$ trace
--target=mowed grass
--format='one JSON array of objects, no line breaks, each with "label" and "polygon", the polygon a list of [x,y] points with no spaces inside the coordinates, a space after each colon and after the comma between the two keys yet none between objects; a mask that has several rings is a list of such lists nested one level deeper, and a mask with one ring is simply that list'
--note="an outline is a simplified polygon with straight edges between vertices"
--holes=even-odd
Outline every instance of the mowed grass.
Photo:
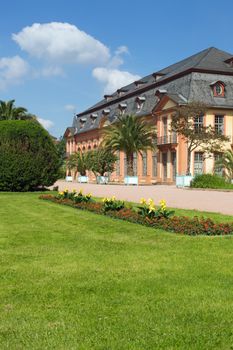
[{"label": "mowed grass", "polygon": [[0,254],[1,262],[0,309],[0,349],[130,349],[134,350],[153,349],[231,349],[233,345],[232,311],[233,307],[233,237],[192,237],[174,234],[129,223],[55,204],[37,199],[39,194],[33,194],[0,194]]}]

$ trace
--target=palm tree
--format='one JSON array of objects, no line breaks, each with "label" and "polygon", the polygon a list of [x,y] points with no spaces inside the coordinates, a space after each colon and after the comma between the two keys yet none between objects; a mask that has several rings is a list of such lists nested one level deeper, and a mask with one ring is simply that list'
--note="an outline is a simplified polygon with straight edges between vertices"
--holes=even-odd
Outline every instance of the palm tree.
[{"label": "palm tree", "polygon": [[219,168],[220,167],[225,169],[225,175],[228,179],[229,181],[233,180],[233,151],[231,150],[227,150],[220,159],[215,162],[215,168]]},{"label": "palm tree", "polygon": [[67,166],[68,170],[74,170],[79,172],[81,176],[86,176],[86,171],[90,169],[90,152],[77,152],[72,154],[71,154],[69,158],[67,160]]},{"label": "palm tree", "polygon": [[16,107],[14,106],[15,100],[10,100],[8,101],[0,101],[0,121],[3,120],[19,120],[32,119],[36,119],[35,116],[32,115],[28,113],[26,108],[22,107]]},{"label": "palm tree", "polygon": [[155,150],[156,128],[149,124],[145,120],[133,115],[126,115],[118,118],[117,122],[110,126],[106,128],[103,132],[103,145],[113,151],[124,151],[126,156],[127,169],[127,173],[129,176],[133,176],[133,165],[134,153],[139,154],[148,150]]}]

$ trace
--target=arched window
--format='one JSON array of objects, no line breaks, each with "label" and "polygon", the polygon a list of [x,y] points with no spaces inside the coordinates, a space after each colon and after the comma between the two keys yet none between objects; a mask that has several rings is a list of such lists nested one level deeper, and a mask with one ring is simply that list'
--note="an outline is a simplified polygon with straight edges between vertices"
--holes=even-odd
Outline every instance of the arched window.
[{"label": "arched window", "polygon": [[224,83],[220,81],[215,81],[217,82],[213,82],[211,85],[213,93],[213,96],[216,97],[224,97],[225,95],[225,85]]}]

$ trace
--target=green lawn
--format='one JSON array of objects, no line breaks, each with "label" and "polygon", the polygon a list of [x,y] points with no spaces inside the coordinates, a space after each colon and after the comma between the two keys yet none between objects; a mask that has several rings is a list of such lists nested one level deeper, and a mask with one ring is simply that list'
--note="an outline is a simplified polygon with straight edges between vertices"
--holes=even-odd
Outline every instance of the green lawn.
[{"label": "green lawn", "polygon": [[37,199],[39,194],[0,194],[0,256],[1,260],[0,317],[0,349],[82,349],[130,349],[134,350],[155,349],[232,349],[233,343],[232,310],[233,306],[233,237],[192,237],[174,234],[129,223],[55,204]]}]

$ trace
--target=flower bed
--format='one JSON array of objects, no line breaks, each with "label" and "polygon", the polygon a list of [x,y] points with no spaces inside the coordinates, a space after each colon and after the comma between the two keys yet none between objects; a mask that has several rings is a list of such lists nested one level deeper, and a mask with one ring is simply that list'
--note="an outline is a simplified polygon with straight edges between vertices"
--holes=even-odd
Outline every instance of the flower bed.
[{"label": "flower bed", "polygon": [[[216,223],[210,219],[200,218],[197,217],[191,218],[183,216],[171,216],[175,213],[167,210],[165,200],[160,201],[160,207],[156,208],[154,203],[151,199],[147,203],[143,198],[140,205],[137,210],[125,207],[124,202],[122,201],[118,201],[113,197],[109,199],[104,198],[103,202],[96,202],[91,198],[91,194],[85,195],[80,192],[76,194],[76,192],[68,193],[68,191],[63,191],[56,196],[48,194],[39,196],[39,199],[48,200],[56,203],[70,206],[74,208],[85,210],[119,219],[152,227],[176,233],[191,235],[226,235],[233,234],[233,223]],[[74,200],[75,197],[79,197],[79,199]],[[106,210],[106,202],[108,206]],[[109,209],[109,202],[111,207]]]}]

